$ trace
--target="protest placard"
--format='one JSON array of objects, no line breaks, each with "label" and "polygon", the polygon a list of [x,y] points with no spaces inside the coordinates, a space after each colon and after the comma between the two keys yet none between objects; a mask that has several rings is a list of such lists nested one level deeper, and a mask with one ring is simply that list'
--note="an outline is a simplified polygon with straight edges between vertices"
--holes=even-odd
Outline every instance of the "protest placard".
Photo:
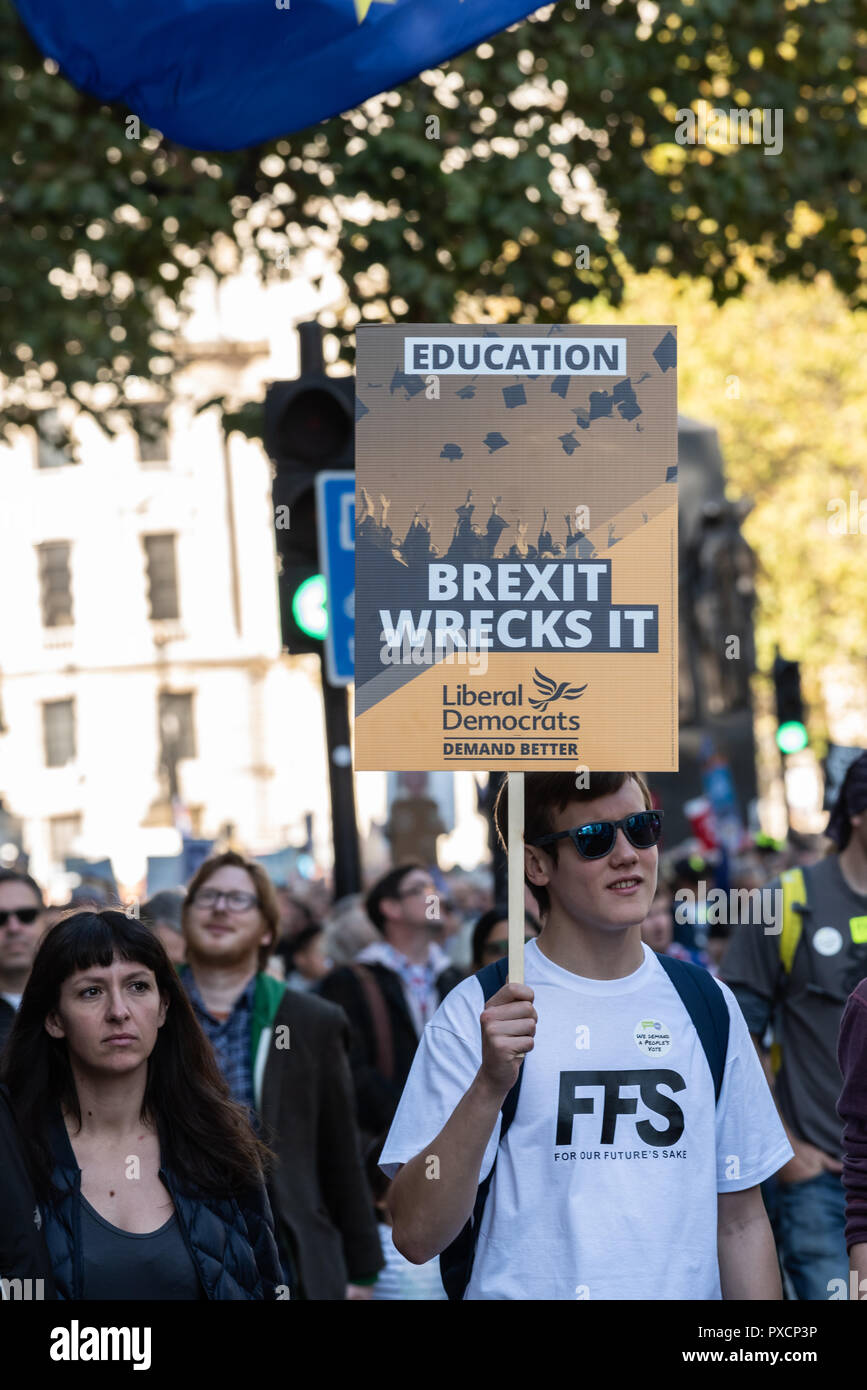
[{"label": "protest placard", "polygon": [[516,770],[587,769],[677,771],[677,431],[675,330],[669,326],[361,326],[357,334],[355,689],[356,767],[360,770],[492,768]]}]

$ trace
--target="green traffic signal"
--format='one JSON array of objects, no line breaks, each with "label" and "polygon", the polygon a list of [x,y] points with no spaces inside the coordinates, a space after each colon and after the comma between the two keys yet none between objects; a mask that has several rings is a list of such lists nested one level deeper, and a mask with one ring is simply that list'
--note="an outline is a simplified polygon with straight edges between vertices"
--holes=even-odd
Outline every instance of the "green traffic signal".
[{"label": "green traffic signal", "polygon": [[292,597],[292,613],[297,626],[306,636],[321,640],[326,637],[328,629],[327,594],[325,578],[320,574],[315,574],[302,582]]},{"label": "green traffic signal", "polygon": [[780,751],[787,754],[801,751],[808,745],[809,739],[806,727],[801,721],[786,721],[779,726],[776,733],[776,742]]}]

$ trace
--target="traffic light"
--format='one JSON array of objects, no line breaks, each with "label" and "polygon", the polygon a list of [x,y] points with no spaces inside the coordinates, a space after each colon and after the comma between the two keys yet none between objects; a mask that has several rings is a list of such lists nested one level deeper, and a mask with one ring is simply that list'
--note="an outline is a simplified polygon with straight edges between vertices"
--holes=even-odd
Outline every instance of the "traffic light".
[{"label": "traffic light", "polygon": [[264,444],[275,466],[272,488],[277,549],[280,562],[278,580],[283,643],[290,652],[320,652],[327,629],[326,595],[318,551],[315,480],[318,471],[354,468],[354,378],[329,378],[323,370],[319,325],[301,324],[301,373],[296,380],[271,383],[267,388],[264,411]]},{"label": "traffic light", "polygon": [[777,652],[772,671],[774,682],[778,728],[776,734],[777,745],[782,753],[798,753],[808,745],[809,737],[804,720],[804,709],[801,688],[799,663],[786,660]]}]

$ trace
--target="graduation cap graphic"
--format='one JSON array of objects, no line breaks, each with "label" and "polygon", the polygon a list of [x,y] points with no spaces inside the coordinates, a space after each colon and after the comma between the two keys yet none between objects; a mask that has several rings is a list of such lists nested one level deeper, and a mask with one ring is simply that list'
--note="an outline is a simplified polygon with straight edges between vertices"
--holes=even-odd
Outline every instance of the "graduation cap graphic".
[{"label": "graduation cap graphic", "polygon": [[676,338],[668,331],[652,354],[663,373],[676,365]]},{"label": "graduation cap graphic", "polygon": [[526,394],[523,386],[519,384],[514,386],[504,388],[502,393],[506,407],[509,409],[515,408],[526,404]]},{"label": "graduation cap graphic", "polygon": [[509,441],[500,433],[495,431],[491,431],[484,438],[483,442],[488,448],[490,454],[499,449],[508,445]]},{"label": "graduation cap graphic", "polygon": [[417,375],[408,375],[400,368],[396,368],[390,386],[390,394],[401,388],[406,392],[406,398],[408,399],[424,390],[424,383],[421,377]]}]

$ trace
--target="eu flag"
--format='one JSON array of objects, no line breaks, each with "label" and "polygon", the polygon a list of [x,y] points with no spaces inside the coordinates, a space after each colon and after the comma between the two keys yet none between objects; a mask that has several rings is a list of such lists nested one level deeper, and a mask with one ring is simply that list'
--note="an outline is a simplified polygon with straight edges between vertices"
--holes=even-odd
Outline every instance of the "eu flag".
[{"label": "eu flag", "polygon": [[71,0],[15,0],[22,18],[43,54],[54,59],[72,83],[105,101],[118,102],[172,139],[198,150],[228,150],[253,145],[308,127],[446,60],[531,13],[538,6],[523,0]]}]

